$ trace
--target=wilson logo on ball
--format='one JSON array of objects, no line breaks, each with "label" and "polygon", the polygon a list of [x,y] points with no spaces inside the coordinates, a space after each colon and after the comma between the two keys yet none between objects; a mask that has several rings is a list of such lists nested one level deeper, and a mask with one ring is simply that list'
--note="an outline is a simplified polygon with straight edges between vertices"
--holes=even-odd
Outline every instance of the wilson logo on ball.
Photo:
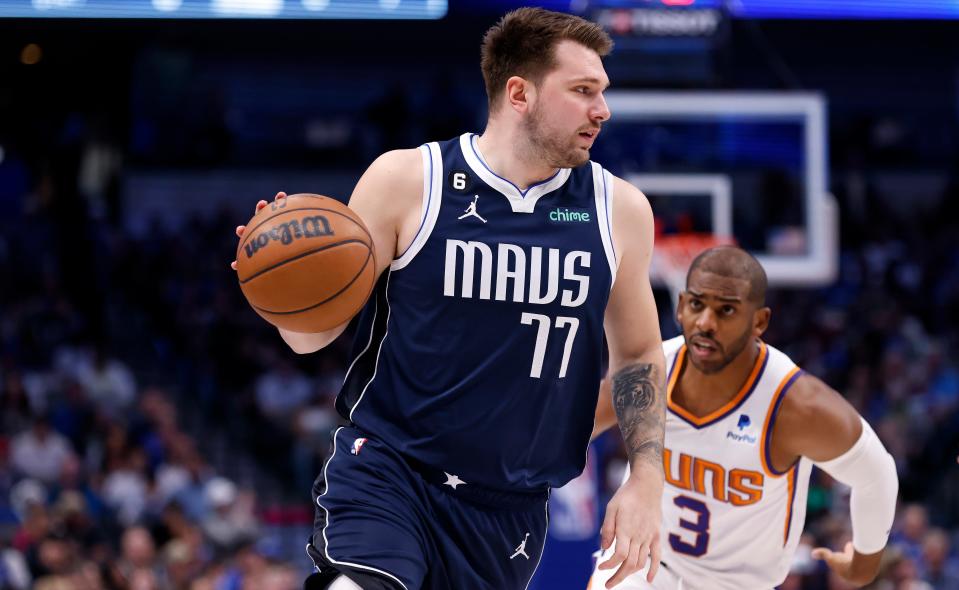
[{"label": "wilson logo on ball", "polygon": [[284,245],[289,245],[294,239],[309,238],[334,235],[327,218],[321,215],[316,215],[276,225],[269,230],[261,233],[244,246],[245,253],[249,259],[260,250],[265,247],[272,241],[277,241]]}]

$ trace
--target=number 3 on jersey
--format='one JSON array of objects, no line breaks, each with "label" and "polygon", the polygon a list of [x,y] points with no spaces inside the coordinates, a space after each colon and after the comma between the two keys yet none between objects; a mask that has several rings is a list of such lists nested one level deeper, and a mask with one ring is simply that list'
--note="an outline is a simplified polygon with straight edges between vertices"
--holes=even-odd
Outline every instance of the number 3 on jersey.
[{"label": "number 3 on jersey", "polygon": [[709,541],[709,535],[710,513],[707,506],[702,502],[689,497],[680,495],[674,498],[674,503],[681,508],[693,512],[696,518],[696,522],[680,518],[679,527],[696,534],[691,543],[686,541],[679,534],[670,533],[668,538],[670,545],[674,551],[695,557],[700,557],[707,552]]},{"label": "number 3 on jersey", "polygon": [[[550,317],[545,315],[523,312],[521,318],[521,323],[525,325],[532,325],[535,320],[537,324],[537,335],[533,355],[530,377],[535,378],[541,378],[542,369],[546,351],[552,321]],[[568,364],[576,334],[579,326],[579,318],[558,316],[554,324],[557,329],[568,327],[560,370],[559,379],[566,376]]]}]

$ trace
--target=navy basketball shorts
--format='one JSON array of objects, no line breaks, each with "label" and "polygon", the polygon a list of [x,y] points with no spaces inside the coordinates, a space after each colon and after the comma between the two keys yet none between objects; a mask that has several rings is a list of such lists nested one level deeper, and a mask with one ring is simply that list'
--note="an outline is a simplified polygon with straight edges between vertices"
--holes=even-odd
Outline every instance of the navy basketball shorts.
[{"label": "navy basketball shorts", "polygon": [[307,549],[317,569],[316,577],[327,581],[343,573],[366,590],[524,590],[528,585],[542,555],[547,526],[548,491],[525,493],[508,493],[482,488],[474,482],[462,483],[457,476],[412,465],[394,450],[354,427],[342,427],[334,435],[333,453],[312,488],[316,512],[313,535]]}]

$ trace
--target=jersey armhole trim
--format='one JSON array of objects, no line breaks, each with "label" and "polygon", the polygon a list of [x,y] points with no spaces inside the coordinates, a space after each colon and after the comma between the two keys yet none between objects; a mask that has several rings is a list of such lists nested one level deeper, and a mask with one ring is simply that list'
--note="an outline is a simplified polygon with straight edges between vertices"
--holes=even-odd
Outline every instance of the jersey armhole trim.
[{"label": "jersey armhole trim", "polygon": [[784,473],[788,473],[787,490],[787,507],[784,526],[783,547],[785,548],[788,542],[793,518],[795,500],[798,480],[799,459],[790,469]]},{"label": "jersey armhole trim", "polygon": [[420,147],[423,163],[423,190],[421,223],[411,243],[401,255],[392,261],[390,266],[391,270],[398,270],[407,266],[426,243],[436,222],[440,206],[442,191],[442,160],[437,143],[433,142]]},{"label": "jersey armhole trim", "polygon": [[613,191],[612,186],[613,180],[612,175],[595,162],[591,162],[593,177],[595,204],[597,215],[597,223],[607,261],[609,265],[611,274],[611,286],[615,282],[618,265],[612,238],[612,211]]},{"label": "jersey armhole trim", "polygon": [[770,449],[775,422],[784,397],[791,387],[804,372],[798,366],[792,368],[781,381],[773,397],[766,415],[760,442],[760,457],[763,469],[768,477],[782,477],[796,467],[798,461],[783,471],[779,471],[773,466]]}]

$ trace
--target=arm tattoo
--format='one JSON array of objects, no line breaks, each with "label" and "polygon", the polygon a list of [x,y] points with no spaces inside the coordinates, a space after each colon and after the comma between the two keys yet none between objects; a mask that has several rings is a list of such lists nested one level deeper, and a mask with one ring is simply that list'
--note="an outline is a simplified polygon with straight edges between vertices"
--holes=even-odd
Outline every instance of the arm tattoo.
[{"label": "arm tattoo", "polygon": [[631,464],[637,459],[645,461],[658,468],[662,468],[662,459],[665,422],[665,399],[663,393],[664,387],[657,367],[648,363],[637,363],[624,367],[612,376],[612,392],[614,405]]}]

